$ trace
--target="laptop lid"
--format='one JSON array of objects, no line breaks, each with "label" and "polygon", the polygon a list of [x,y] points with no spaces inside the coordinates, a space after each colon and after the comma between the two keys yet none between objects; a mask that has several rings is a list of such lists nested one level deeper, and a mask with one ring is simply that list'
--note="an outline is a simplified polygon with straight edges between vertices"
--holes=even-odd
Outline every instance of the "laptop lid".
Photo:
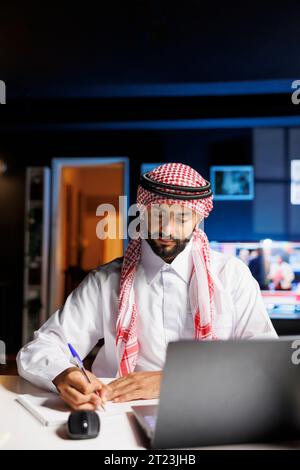
[{"label": "laptop lid", "polygon": [[204,446],[234,443],[271,441],[279,439],[300,438],[300,366],[294,362],[297,353],[293,340],[278,340],[218,341],[184,341],[169,343],[167,353],[152,448],[171,448],[193,446]]}]

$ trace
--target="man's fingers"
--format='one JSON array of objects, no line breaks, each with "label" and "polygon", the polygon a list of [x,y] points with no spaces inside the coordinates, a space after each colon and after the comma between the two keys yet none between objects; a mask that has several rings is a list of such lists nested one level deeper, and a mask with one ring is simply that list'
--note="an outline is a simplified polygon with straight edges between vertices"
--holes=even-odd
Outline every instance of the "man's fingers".
[{"label": "man's fingers", "polygon": [[111,392],[108,388],[107,385],[103,384],[101,390],[97,392],[98,395],[101,399],[104,404],[106,403],[109,398],[110,400]]},{"label": "man's fingers", "polygon": [[90,402],[85,403],[81,404],[74,403],[70,398],[69,396],[66,396],[62,394],[60,395],[63,401],[74,410],[93,410],[97,409],[96,405]]},{"label": "man's fingers", "polygon": [[137,399],[142,399],[143,397],[143,391],[140,389],[135,389],[131,391],[127,391],[127,392],[120,395],[113,400],[115,402],[122,402],[129,401]]},{"label": "man's fingers", "polygon": [[[82,394],[69,385],[67,385],[63,387],[62,386],[60,394],[61,398],[74,410],[78,409],[90,409],[94,410],[97,409],[101,409],[102,401],[100,397],[94,393],[88,395]],[[82,405],[88,405],[87,407],[83,408]]]},{"label": "man's fingers", "polygon": [[112,397],[115,396],[115,395],[120,388],[120,387],[113,388],[113,387],[108,386],[106,387],[101,389],[100,394],[101,398],[105,401],[110,400],[112,400]]},{"label": "man's fingers", "polygon": [[81,404],[89,402],[95,403],[99,401],[100,400],[97,394],[95,393],[87,394],[83,394],[74,388],[68,385],[67,385],[62,389],[64,396],[69,396],[71,400],[76,404]]},{"label": "man's fingers", "polygon": [[99,408],[94,406],[96,405],[90,403],[87,403],[77,406],[76,410],[95,410]]},{"label": "man's fingers", "polygon": [[114,388],[121,386],[125,383],[130,382],[136,377],[136,374],[132,373],[130,373],[124,376],[114,380],[109,383],[108,386]]},{"label": "man's fingers", "polygon": [[139,384],[136,382],[132,383],[125,384],[123,387],[119,387],[112,391],[110,396],[110,400],[113,400],[118,397],[127,393],[130,393],[138,389],[139,388]]},{"label": "man's fingers", "polygon": [[111,397],[116,391],[121,389],[125,386],[129,385],[133,382],[134,378],[130,374],[128,375],[120,378],[113,381],[109,383],[103,391],[103,395],[109,399],[111,399]]},{"label": "man's fingers", "polygon": [[83,374],[79,371],[71,374],[68,378],[67,383],[83,394],[88,394],[101,390],[102,386],[101,382],[98,379],[94,378],[91,383],[88,383],[86,379]]}]

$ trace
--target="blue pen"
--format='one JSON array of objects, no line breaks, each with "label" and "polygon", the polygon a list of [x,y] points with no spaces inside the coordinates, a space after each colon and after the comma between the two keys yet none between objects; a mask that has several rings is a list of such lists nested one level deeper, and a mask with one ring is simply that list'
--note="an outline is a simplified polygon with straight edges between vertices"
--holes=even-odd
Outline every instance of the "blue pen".
[{"label": "blue pen", "polygon": [[[86,379],[88,383],[91,383],[91,381],[88,376],[84,367],[83,362],[78,354],[74,348],[69,342],[68,345],[74,361],[76,365],[82,372]],[[102,409],[105,411],[105,408],[103,404],[101,404]]]}]

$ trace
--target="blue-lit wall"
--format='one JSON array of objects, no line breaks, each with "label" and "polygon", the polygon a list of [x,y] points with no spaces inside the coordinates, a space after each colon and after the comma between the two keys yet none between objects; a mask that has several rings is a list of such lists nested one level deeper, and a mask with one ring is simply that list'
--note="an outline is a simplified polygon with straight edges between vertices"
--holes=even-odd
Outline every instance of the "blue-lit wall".
[{"label": "blue-lit wall", "polygon": [[205,223],[205,230],[210,240],[237,241],[253,241],[269,238],[276,240],[300,240],[300,205],[294,207],[290,201],[290,159],[300,158],[300,130],[288,128],[267,128],[263,129],[214,130],[203,132],[183,132],[167,136],[165,140],[165,156],[168,161],[182,161],[194,167],[209,180],[209,168],[213,165],[249,165],[253,164],[255,177],[254,197],[253,201],[214,201],[214,209]]}]

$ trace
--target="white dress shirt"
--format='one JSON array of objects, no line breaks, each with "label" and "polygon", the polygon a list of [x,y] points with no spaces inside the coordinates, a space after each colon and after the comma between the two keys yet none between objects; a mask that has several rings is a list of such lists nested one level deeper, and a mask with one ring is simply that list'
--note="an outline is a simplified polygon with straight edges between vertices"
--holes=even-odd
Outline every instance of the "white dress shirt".
[{"label": "white dress shirt", "polygon": [[[19,374],[28,380],[41,387],[56,391],[52,381],[57,375],[67,368],[73,366],[67,343],[71,343],[82,358],[86,357],[100,339],[104,339],[104,345],[98,353],[92,367],[93,373],[99,377],[115,377],[119,367],[116,350],[116,323],[118,312],[118,301],[120,274],[122,257],[101,266],[89,273],[79,286],[68,297],[63,307],[52,315],[48,320],[34,335],[34,340],[22,348],[18,355],[17,360]],[[147,242],[143,240],[140,260],[134,286],[138,311],[137,332],[139,344],[139,354],[135,371],[163,369],[168,341],[193,338],[194,334],[193,318],[189,301],[188,290],[192,267],[191,241],[172,263],[168,264],[153,252]],[[258,285],[247,266],[240,260],[211,250],[211,270],[215,288],[214,299],[215,310],[214,329],[218,339],[227,339],[276,338],[277,336],[264,305]]]}]

